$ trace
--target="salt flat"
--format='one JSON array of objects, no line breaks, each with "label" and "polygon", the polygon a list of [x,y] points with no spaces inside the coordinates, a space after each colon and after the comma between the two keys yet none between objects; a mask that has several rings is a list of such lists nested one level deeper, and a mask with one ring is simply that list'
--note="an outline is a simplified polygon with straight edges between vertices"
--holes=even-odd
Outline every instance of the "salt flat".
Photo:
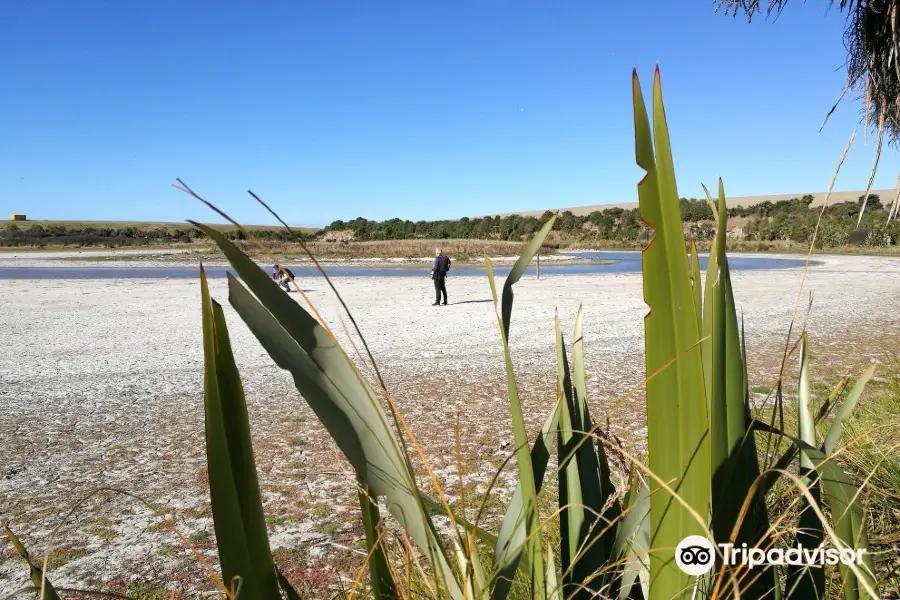
[{"label": "salt flat", "polygon": [[[113,486],[144,497],[159,511],[176,516],[179,527],[211,557],[210,520],[205,508],[205,448],[202,435],[202,358],[198,280],[147,280],[0,281],[0,515],[40,554],[49,530],[76,500],[99,486]],[[511,437],[497,324],[485,277],[448,277],[451,306],[432,308],[433,290],[426,272],[421,279],[401,277],[359,277],[334,280],[360,326],[396,400],[439,474],[456,475],[455,424],[459,423],[465,469],[475,484],[482,483],[505,456],[499,443]],[[585,349],[593,414],[629,443],[639,446],[644,424],[640,397],[618,400],[644,380],[642,316],[646,313],[639,273],[534,277],[517,284],[510,340],[530,426],[536,428],[555,399],[553,316],[556,309],[568,334],[580,303],[584,308]],[[356,493],[348,486],[345,466],[286,375],[275,366],[228,305],[224,279],[211,281],[212,294],[224,304],[237,360],[246,387],[273,546],[301,548],[305,556],[327,558],[362,535],[352,517]],[[814,374],[839,367],[851,374],[868,362],[893,360],[900,321],[895,305],[900,286],[900,259],[883,257],[823,256],[809,270],[799,304],[801,321],[813,292],[809,324]],[[104,494],[77,510],[73,529],[59,538],[70,549],[66,564],[50,572],[57,586],[101,585],[128,570],[187,591],[210,588],[202,570],[152,514],[135,500]],[[745,318],[752,386],[774,382],[803,269],[733,272],[736,301]],[[303,278],[299,283],[341,340],[347,342],[337,303],[323,280]],[[24,583],[26,571],[8,547],[0,546],[0,597]],[[31,267],[53,258],[35,257]]]}]

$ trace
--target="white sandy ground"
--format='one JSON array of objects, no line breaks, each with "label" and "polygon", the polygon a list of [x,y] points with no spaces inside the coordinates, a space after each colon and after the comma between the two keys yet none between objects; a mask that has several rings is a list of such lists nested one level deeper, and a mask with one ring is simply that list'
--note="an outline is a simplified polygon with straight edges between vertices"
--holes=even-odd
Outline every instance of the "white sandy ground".
[{"label": "white sandy ground", "polygon": [[[142,496],[162,512],[175,515],[179,528],[213,559],[206,499],[199,282],[171,280],[0,281],[0,518],[9,520],[35,554],[42,554],[50,530],[81,496],[99,486],[114,486]],[[485,277],[448,278],[451,306],[432,307],[433,290],[429,278],[344,278],[335,281],[357,320],[402,411],[421,440],[433,468],[448,482],[456,482],[455,422],[460,424],[466,480],[478,494],[506,454],[499,445],[511,437],[497,324]],[[210,289],[225,307],[237,360],[246,388],[273,547],[297,549],[306,561],[338,555],[360,560],[351,550],[363,535],[353,517],[356,499],[343,462],[284,372],[278,370],[227,303],[225,279],[215,279]],[[579,303],[584,303],[585,350],[594,418],[610,420],[612,432],[639,447],[644,430],[641,396],[623,403],[616,400],[644,379],[642,316],[646,313],[639,273],[527,278],[516,286],[511,335],[514,359],[531,430],[537,429],[555,398],[553,316],[556,308],[568,336]],[[212,588],[203,570],[149,511],[134,500],[105,494],[77,509],[73,527],[56,538],[71,560],[49,573],[56,586],[106,586],[136,578],[161,582],[189,594]],[[813,365],[842,365],[849,374],[868,362],[895,359],[900,313],[895,308],[900,285],[900,259],[882,257],[827,256],[809,270],[805,289],[815,294],[809,321]],[[752,386],[773,382],[802,273],[801,269],[734,272],[736,301],[745,318]],[[303,278],[299,283],[343,341],[338,306],[323,280]],[[26,571],[9,546],[0,545],[0,597],[26,584]],[[800,300],[801,315],[809,299],[805,290]],[[32,258],[30,266],[53,262]],[[508,493],[509,481],[501,478],[501,488]]]}]

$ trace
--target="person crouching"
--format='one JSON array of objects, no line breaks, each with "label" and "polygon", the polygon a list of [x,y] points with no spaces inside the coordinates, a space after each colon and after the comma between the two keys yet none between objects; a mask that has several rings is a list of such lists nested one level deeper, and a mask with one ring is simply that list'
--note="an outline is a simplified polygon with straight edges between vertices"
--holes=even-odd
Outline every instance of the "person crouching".
[{"label": "person crouching", "polygon": [[272,277],[285,291],[290,292],[290,283],[294,278],[293,273],[288,269],[275,264],[273,267]]}]

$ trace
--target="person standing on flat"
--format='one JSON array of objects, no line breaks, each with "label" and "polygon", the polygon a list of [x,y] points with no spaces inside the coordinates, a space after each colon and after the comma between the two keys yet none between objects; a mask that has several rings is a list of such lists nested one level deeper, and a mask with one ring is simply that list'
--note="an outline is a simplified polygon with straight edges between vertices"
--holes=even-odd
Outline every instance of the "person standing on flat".
[{"label": "person standing on flat", "polygon": [[431,276],[434,283],[436,299],[432,306],[440,305],[443,296],[443,305],[448,305],[446,285],[446,277],[451,265],[451,261],[448,256],[444,255],[441,249],[437,247],[435,258],[432,265]]}]

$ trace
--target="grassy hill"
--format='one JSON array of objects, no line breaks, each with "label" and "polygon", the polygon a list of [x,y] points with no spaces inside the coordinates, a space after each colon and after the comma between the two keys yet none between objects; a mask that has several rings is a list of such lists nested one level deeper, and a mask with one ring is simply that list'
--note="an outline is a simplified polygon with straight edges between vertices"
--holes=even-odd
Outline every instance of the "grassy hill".
[{"label": "grassy hill", "polygon": [[[123,229],[131,227],[141,232],[155,231],[161,229],[180,230],[188,230],[193,227],[187,222],[158,222],[136,221],[94,221],[38,220],[30,219],[26,221],[0,221],[0,228],[5,228],[15,224],[18,228],[25,229],[36,225],[44,228],[61,227],[67,230],[101,229],[105,228],[112,229]],[[261,230],[280,229],[281,225],[242,225],[249,230]],[[235,227],[229,223],[215,223],[207,225],[218,230],[225,231],[232,231]],[[320,228],[305,226],[292,226],[293,229],[306,233],[315,233]]]}]

